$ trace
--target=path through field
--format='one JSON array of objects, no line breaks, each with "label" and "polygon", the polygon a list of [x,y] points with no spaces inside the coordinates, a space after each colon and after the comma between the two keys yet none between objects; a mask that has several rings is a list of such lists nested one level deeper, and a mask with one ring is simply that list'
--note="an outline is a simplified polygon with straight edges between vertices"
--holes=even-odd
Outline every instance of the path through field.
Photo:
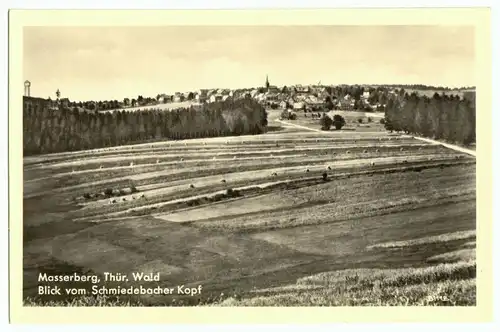
[{"label": "path through field", "polygon": [[415,136],[416,139],[426,142],[436,144],[440,144],[445,147],[456,151],[466,153],[475,157],[476,155],[476,151],[462,147],[455,145],[434,140],[427,138]]},{"label": "path through field", "polygon": [[[162,285],[204,285],[202,297],[182,298],[187,304],[221,295],[248,294],[257,289],[286,286],[316,273],[363,268],[404,268],[430,266],[432,257],[447,254],[474,240],[473,236],[452,238],[395,249],[376,245],[393,241],[410,241],[417,238],[438,237],[454,232],[475,231],[475,159],[463,151],[451,150],[441,144],[380,132],[321,132],[277,120],[285,127],[281,131],[259,135],[160,142],[24,158],[24,292],[27,297],[36,293],[38,272],[66,273],[74,271],[109,272],[161,272]],[[162,296],[143,299],[154,304],[166,304],[174,298]]]},{"label": "path through field", "polygon": [[305,126],[300,125],[292,123],[288,121],[284,121],[277,119],[273,120],[284,125],[293,127],[310,131],[312,131],[320,133],[329,133],[331,132],[326,132],[319,129],[316,129]]}]

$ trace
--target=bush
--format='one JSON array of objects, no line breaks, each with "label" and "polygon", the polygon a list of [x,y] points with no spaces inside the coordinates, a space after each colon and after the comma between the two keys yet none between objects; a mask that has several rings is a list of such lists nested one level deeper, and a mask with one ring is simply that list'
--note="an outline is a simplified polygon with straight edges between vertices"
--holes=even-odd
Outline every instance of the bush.
[{"label": "bush", "polygon": [[213,201],[217,202],[222,200],[224,197],[224,195],[219,193],[219,194],[214,195],[213,197]]},{"label": "bush", "polygon": [[344,118],[340,115],[336,114],[333,118],[333,124],[336,129],[336,130],[340,130],[345,124],[346,123]]},{"label": "bush", "polygon": [[104,190],[104,194],[107,196],[112,196],[113,194],[113,189],[109,188],[107,188]]},{"label": "bush", "polygon": [[367,118],[367,119],[370,124],[372,122],[372,118],[370,117]]},{"label": "bush", "polygon": [[288,110],[289,109],[286,109],[282,111],[280,115],[280,119],[285,120],[296,120],[297,118],[297,114]]},{"label": "bush", "polygon": [[327,115],[325,113],[321,118],[320,120],[321,130],[325,130],[326,131],[330,130],[331,127],[333,123],[332,119]]},{"label": "bush", "polygon": [[134,193],[138,192],[138,189],[134,186],[132,185],[130,188],[131,192]]},{"label": "bush", "polygon": [[384,120],[384,128],[389,131],[391,132],[395,129],[391,122],[386,120]]},{"label": "bush", "polygon": [[88,193],[84,193],[83,196],[85,199],[90,199],[91,197],[92,196]]},{"label": "bush", "polygon": [[289,118],[289,114],[288,110],[283,110],[280,115],[280,119],[283,120],[285,120]]},{"label": "bush", "polygon": [[238,197],[240,196],[240,192],[237,190],[231,189],[233,188],[228,188],[225,192],[225,196],[228,197]]},{"label": "bush", "polygon": [[363,119],[361,118],[359,118],[357,119],[358,123],[363,123]]},{"label": "bush", "polygon": [[379,124],[385,124],[385,119],[383,118],[382,119],[381,118],[379,122],[381,123]]}]

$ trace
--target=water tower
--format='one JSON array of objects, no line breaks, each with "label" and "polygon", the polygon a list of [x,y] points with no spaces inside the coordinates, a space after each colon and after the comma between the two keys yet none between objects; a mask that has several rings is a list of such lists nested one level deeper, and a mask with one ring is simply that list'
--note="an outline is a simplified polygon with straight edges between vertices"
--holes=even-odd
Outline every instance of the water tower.
[{"label": "water tower", "polygon": [[30,90],[31,82],[27,80],[24,83],[24,95],[28,97],[30,96]]}]

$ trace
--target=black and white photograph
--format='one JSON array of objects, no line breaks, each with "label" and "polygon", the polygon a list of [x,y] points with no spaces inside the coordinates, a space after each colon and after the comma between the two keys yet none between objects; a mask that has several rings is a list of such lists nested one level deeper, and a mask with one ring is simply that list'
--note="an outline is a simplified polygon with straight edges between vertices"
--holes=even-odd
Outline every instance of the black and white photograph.
[{"label": "black and white photograph", "polygon": [[16,87],[22,96],[22,242],[22,306],[29,307],[293,307],[442,306],[473,307],[477,305],[476,229],[479,222],[491,222],[477,219],[476,154],[477,30],[471,24],[295,24],[260,24],[92,25],[24,25],[22,32],[22,82]]}]

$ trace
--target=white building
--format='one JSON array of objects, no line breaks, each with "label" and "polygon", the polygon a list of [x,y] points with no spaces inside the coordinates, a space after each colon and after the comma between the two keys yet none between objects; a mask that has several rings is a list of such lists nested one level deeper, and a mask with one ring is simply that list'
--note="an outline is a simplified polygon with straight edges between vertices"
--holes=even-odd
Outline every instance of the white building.
[{"label": "white building", "polygon": [[220,94],[212,94],[209,99],[209,100],[211,103],[219,101],[222,101],[223,100],[223,96]]},{"label": "white building", "polygon": [[302,102],[295,102],[293,105],[293,109],[296,110],[303,109],[305,104]]}]

